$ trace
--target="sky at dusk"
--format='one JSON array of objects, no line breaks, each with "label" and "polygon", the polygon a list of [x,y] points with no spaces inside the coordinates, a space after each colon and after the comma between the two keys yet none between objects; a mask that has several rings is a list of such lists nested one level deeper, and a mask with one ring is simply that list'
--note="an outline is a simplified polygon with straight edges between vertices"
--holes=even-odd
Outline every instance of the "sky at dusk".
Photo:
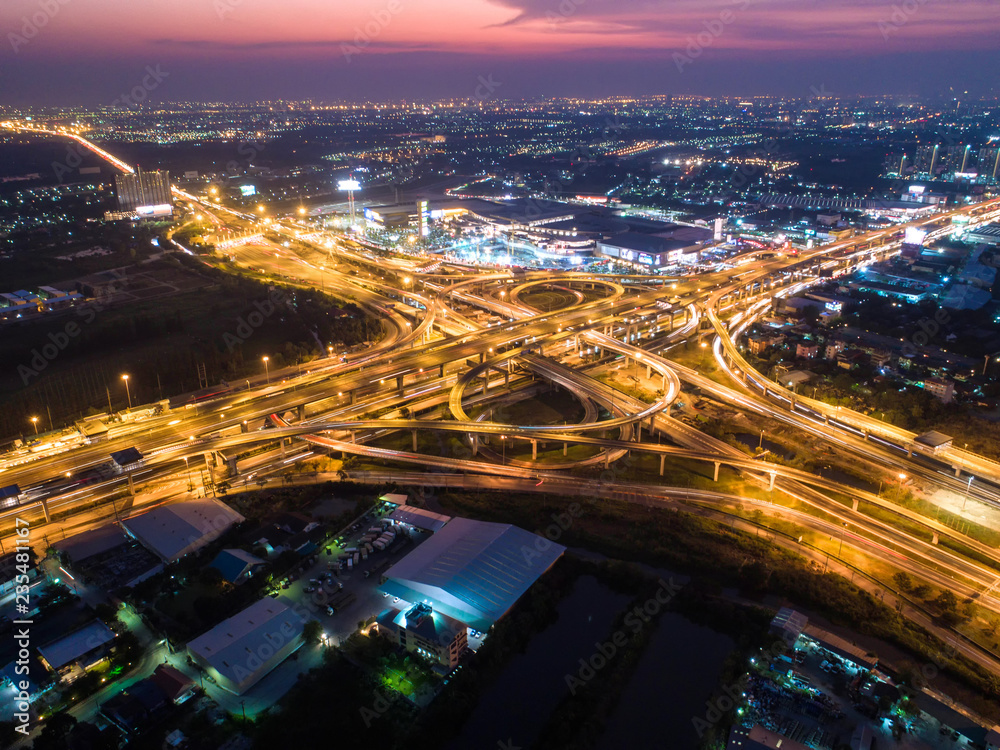
[{"label": "sky at dusk", "polygon": [[513,97],[662,93],[748,94],[764,92],[806,97],[811,92],[924,94],[947,87],[992,94],[1000,64],[1000,2],[993,0],[530,0],[1,0],[0,104],[107,104],[143,81],[147,66],[162,72],[149,100],[260,100],[272,98],[361,99],[492,96]]}]

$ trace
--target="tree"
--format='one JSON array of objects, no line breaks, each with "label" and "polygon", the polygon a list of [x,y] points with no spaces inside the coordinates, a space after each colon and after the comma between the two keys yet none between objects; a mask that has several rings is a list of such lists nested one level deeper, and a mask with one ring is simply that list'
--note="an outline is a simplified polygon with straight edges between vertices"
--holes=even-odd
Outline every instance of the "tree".
[{"label": "tree", "polygon": [[958,600],[955,594],[950,590],[943,590],[933,602],[945,613],[952,613],[957,611]]},{"label": "tree", "polygon": [[310,620],[304,625],[303,632],[303,638],[307,644],[312,645],[318,642],[323,631],[322,624],[316,620]]},{"label": "tree", "polygon": [[904,572],[897,572],[893,577],[893,581],[901,592],[909,592],[913,586],[913,582],[910,576]]},{"label": "tree", "polygon": [[65,748],[68,744],[67,737],[77,723],[76,718],[63,710],[52,715],[45,723],[40,734],[35,740],[32,746],[33,750],[44,750],[60,748]]}]

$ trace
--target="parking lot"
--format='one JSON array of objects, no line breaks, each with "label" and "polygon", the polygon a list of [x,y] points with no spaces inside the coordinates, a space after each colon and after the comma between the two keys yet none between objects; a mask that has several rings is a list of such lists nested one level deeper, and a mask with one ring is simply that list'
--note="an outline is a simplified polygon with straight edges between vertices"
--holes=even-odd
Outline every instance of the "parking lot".
[{"label": "parking lot", "polygon": [[392,544],[382,551],[374,550],[368,553],[367,559],[359,552],[357,565],[341,565],[341,556],[347,554],[345,550],[361,547],[360,540],[375,526],[380,526],[389,513],[384,508],[369,512],[355,523],[341,536],[317,550],[303,571],[292,580],[281,584],[280,594],[303,606],[311,613],[311,617],[321,622],[332,643],[338,644],[358,629],[360,624],[377,615],[389,606],[400,605],[399,601],[385,596],[378,588],[383,572],[429,536],[426,532],[395,525],[397,532]]}]

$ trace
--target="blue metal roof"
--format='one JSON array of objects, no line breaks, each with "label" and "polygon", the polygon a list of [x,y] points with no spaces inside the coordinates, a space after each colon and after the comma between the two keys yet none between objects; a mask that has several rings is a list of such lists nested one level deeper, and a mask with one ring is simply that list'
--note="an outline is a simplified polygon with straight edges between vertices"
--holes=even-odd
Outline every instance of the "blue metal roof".
[{"label": "blue metal roof", "polygon": [[487,629],[510,609],[527,590],[564,552],[564,547],[512,525],[476,521],[462,518],[455,518],[386,572],[387,581],[382,589],[409,602],[429,601],[436,610],[478,629]]}]

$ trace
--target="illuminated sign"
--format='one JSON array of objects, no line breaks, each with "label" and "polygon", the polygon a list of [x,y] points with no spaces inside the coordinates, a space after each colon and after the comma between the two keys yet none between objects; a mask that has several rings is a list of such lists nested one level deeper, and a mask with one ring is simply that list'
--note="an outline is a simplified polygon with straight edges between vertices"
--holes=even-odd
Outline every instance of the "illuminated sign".
[{"label": "illuminated sign", "polygon": [[342,191],[356,191],[361,189],[360,181],[353,179],[349,179],[347,180],[342,180],[338,181],[338,189]]},{"label": "illuminated sign", "polygon": [[648,265],[652,265],[653,259],[651,255],[644,253],[640,253],[638,257],[638,262],[642,264]]},{"label": "illuminated sign", "polygon": [[924,193],[926,189],[925,186],[917,185],[912,185],[908,187],[911,194],[920,195]]},{"label": "illuminated sign", "polygon": [[256,195],[257,191],[255,185],[241,185],[240,189],[242,196],[247,197]]},{"label": "illuminated sign", "polygon": [[903,243],[911,245],[922,245],[927,234],[927,230],[923,230],[913,227],[908,227],[905,231]]},{"label": "illuminated sign", "polygon": [[136,212],[140,218],[164,216],[170,216],[172,213],[172,205],[168,204],[157,204],[159,205],[141,206],[136,206]]}]

